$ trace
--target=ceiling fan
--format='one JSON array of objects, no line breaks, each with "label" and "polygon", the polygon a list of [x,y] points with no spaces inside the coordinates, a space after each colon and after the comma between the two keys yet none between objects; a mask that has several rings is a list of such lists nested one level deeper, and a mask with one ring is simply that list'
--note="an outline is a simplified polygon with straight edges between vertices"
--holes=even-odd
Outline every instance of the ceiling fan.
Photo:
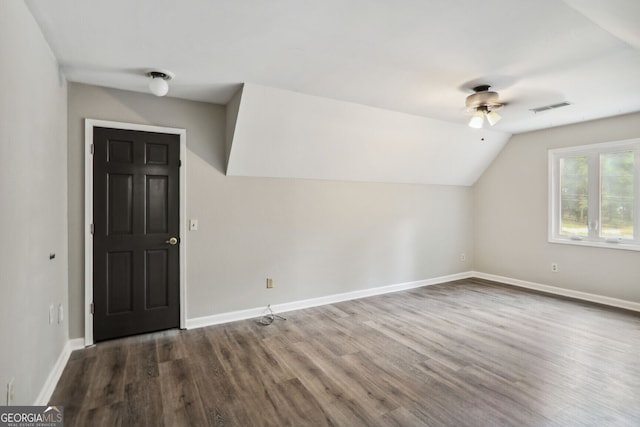
[{"label": "ceiling fan", "polygon": [[502,117],[495,111],[502,108],[505,104],[499,101],[498,93],[489,90],[491,86],[489,85],[479,85],[473,88],[475,93],[466,97],[466,103],[467,111],[473,114],[469,122],[470,127],[479,129],[483,127],[485,117],[491,126],[495,125]]}]

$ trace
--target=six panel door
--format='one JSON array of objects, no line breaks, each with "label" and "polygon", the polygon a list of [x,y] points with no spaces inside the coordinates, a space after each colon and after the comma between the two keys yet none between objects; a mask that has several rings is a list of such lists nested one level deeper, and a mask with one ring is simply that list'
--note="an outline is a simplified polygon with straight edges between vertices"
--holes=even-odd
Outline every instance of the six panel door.
[{"label": "six panel door", "polygon": [[95,127],[94,132],[94,173],[93,192],[94,232],[93,239],[94,341],[98,341],[125,336],[179,327],[179,223],[179,182],[180,152],[178,135]]}]

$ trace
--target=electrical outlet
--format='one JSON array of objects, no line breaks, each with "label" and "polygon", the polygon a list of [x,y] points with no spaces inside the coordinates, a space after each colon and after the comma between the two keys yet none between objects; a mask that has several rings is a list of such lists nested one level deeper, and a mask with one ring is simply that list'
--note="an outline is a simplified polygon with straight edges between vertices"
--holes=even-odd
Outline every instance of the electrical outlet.
[{"label": "electrical outlet", "polygon": [[266,281],[266,288],[269,289],[273,288],[274,286],[273,279],[271,278],[267,278]]},{"label": "electrical outlet", "polygon": [[6,406],[11,406],[12,403],[14,398],[14,382],[15,378],[13,376],[7,385],[6,404]]},{"label": "electrical outlet", "polygon": [[559,270],[558,263],[552,263],[551,266],[551,270],[552,272],[557,273]]},{"label": "electrical outlet", "polygon": [[465,262],[466,260],[466,255],[464,252],[460,254],[460,260],[461,262]]}]

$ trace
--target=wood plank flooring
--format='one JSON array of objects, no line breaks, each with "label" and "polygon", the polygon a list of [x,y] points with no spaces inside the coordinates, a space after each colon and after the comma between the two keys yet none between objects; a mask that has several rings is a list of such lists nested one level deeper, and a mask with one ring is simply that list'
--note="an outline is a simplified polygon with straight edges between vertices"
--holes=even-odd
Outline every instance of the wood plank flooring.
[{"label": "wood plank flooring", "polygon": [[506,426],[640,426],[640,314],[541,294],[476,279],[471,279],[287,313],[287,319],[264,327],[251,320],[186,331],[172,331],[105,342],[94,347],[73,352],[50,402],[65,407],[65,426]]}]

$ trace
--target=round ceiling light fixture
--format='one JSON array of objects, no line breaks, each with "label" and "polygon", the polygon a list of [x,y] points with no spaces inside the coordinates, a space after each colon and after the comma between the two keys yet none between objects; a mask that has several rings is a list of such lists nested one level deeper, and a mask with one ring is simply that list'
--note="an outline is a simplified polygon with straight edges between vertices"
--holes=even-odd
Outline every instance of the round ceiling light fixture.
[{"label": "round ceiling light fixture", "polygon": [[172,79],[175,75],[171,72],[166,70],[155,69],[151,69],[144,74],[151,79],[149,82],[148,87],[151,93],[159,97],[164,96],[168,93],[169,88],[168,81]]}]

